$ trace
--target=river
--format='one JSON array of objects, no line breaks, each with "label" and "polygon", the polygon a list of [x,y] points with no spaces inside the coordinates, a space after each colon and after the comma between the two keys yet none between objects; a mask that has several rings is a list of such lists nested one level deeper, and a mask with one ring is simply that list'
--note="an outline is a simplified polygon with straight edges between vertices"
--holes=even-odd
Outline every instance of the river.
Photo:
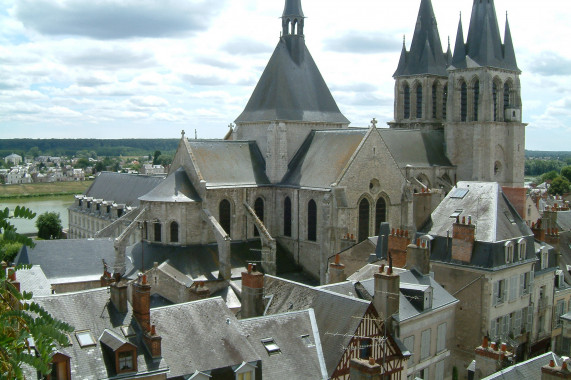
[{"label": "river", "polygon": [[60,214],[60,218],[64,229],[68,229],[68,213],[67,208],[74,203],[74,195],[67,195],[65,196],[58,196],[44,197],[28,198],[0,199],[0,209],[3,209],[7,207],[12,211],[18,205],[27,207],[38,215],[32,220],[12,219],[10,220],[17,228],[17,232],[28,234],[38,232],[35,224],[37,216],[46,212],[55,212]]}]

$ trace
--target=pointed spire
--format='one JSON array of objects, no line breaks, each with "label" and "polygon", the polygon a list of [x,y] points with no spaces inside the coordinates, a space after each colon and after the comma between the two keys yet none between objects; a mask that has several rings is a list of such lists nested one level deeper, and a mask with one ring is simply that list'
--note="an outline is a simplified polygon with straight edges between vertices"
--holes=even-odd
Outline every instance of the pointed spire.
[{"label": "pointed spire", "polygon": [[304,16],[302,9],[301,2],[301,0],[286,0],[284,10],[282,16],[283,17],[298,17],[303,18]]},{"label": "pointed spire", "polygon": [[454,67],[459,68],[466,68],[466,47],[464,41],[461,15],[460,13],[460,18],[458,26],[457,34],[455,44],[454,52],[451,63]]},{"label": "pointed spire", "polygon": [[504,62],[507,68],[514,70],[520,71],[517,65],[517,62],[510,29],[507,15],[506,11],[506,19],[504,39]]},{"label": "pointed spire", "polygon": [[452,54],[451,49],[450,36],[448,36],[448,44],[446,54],[446,61],[448,66],[451,64],[452,60]]},{"label": "pointed spire", "polygon": [[301,0],[286,0],[282,17],[282,32],[283,36],[292,35],[296,35],[303,36],[304,16],[301,4]]},{"label": "pointed spire", "polygon": [[408,53],[406,49],[405,35],[403,35],[403,44],[399,61],[398,66],[393,76],[395,78],[402,75],[406,75],[405,74],[407,63],[407,57]]},{"label": "pointed spire", "polygon": [[480,65],[500,68],[504,68],[502,43],[495,9],[494,0],[480,0],[474,1],[468,35],[466,44],[468,47],[467,55],[474,61]]}]

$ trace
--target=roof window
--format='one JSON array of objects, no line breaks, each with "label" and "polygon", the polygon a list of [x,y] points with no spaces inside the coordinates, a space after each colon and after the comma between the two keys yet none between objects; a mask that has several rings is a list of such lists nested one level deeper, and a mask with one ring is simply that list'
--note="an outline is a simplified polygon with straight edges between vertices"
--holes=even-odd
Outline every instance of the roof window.
[{"label": "roof window", "polygon": [[463,199],[469,191],[469,189],[465,188],[457,188],[450,194],[450,198]]},{"label": "roof window", "polygon": [[75,334],[78,341],[79,345],[83,348],[96,345],[96,343],[90,331],[88,330],[84,330],[86,331],[77,331]]},{"label": "roof window", "polygon": [[311,338],[308,334],[304,334],[306,335],[301,335],[302,342],[308,347],[310,347],[315,346],[315,345]]},{"label": "roof window", "polygon": [[463,210],[459,209],[461,210],[455,210],[450,216],[450,218],[456,219],[457,218],[462,214]]},{"label": "roof window", "polygon": [[261,341],[268,353],[268,354],[272,355],[273,354],[277,354],[281,352],[279,347],[275,342],[273,338],[267,338],[269,339],[264,339]]},{"label": "roof window", "polygon": [[135,331],[134,330],[131,326],[121,326],[121,330],[124,336],[127,337],[132,337],[136,335]]}]

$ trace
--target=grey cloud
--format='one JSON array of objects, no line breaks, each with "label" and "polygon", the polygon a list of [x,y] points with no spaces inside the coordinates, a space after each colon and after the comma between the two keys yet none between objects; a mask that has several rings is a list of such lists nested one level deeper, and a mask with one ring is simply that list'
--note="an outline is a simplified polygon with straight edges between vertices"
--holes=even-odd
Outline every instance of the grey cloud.
[{"label": "grey cloud", "polygon": [[343,99],[343,103],[354,106],[375,106],[379,107],[384,106],[388,106],[393,104],[392,98],[384,96],[378,96],[374,94],[370,93],[365,93],[361,94],[344,96],[339,97]]},{"label": "grey cloud", "polygon": [[203,76],[188,74],[182,76],[184,80],[190,82],[190,84],[200,86],[215,86],[226,85],[227,81],[220,77],[210,76]]},{"label": "grey cloud", "polygon": [[60,58],[63,63],[71,65],[75,65],[105,69],[112,69],[134,67],[140,68],[153,66],[156,62],[153,54],[149,52],[139,52],[127,50],[122,47],[117,46],[101,48],[101,47],[87,49],[79,52],[68,53]]},{"label": "grey cloud", "polygon": [[231,61],[225,60],[220,59],[212,57],[208,57],[200,56],[195,59],[196,62],[199,63],[219,68],[226,69],[235,69],[239,67],[239,65]]},{"label": "grey cloud", "polygon": [[126,0],[122,1],[112,0],[64,0],[60,1],[48,0],[19,0],[16,4],[16,16],[26,27],[47,35],[77,35],[101,40],[130,38],[137,37],[166,37],[206,30],[210,24],[211,19],[216,15],[225,4],[225,0],[212,1],[208,0],[185,1],[169,0]]},{"label": "grey cloud", "polygon": [[361,83],[339,84],[335,84],[330,86],[331,91],[337,91],[358,92],[367,92],[374,91],[379,87],[369,83],[365,83],[361,82]]},{"label": "grey cloud", "polygon": [[349,32],[342,35],[342,36],[325,40],[324,45],[326,50],[344,53],[372,54],[376,53],[397,52],[401,47],[402,42],[397,38],[393,38],[395,36],[376,33],[353,32]]},{"label": "grey cloud", "polygon": [[550,76],[562,75],[563,76],[571,75],[571,59],[563,57],[556,53],[551,51],[546,51],[548,52],[543,52],[540,56],[536,57],[533,61],[529,66],[530,72],[541,75]]},{"label": "grey cloud", "polygon": [[81,77],[76,80],[76,83],[81,86],[90,87],[95,87],[111,83],[109,81],[98,77]]},{"label": "grey cloud", "polygon": [[233,55],[250,55],[254,54],[267,53],[272,51],[272,47],[263,43],[259,42],[246,38],[241,37],[237,37],[230,40],[222,46],[222,50]]}]

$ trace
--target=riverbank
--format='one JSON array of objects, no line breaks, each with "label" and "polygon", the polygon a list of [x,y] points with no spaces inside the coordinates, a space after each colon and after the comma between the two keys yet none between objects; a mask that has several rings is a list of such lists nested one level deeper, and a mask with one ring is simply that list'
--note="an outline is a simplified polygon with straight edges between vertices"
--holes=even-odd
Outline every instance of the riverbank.
[{"label": "riverbank", "polygon": [[35,183],[28,184],[0,185],[0,199],[4,200],[11,199],[46,197],[60,196],[81,194],[85,192],[92,183],[92,181],[74,181],[72,182]]}]

